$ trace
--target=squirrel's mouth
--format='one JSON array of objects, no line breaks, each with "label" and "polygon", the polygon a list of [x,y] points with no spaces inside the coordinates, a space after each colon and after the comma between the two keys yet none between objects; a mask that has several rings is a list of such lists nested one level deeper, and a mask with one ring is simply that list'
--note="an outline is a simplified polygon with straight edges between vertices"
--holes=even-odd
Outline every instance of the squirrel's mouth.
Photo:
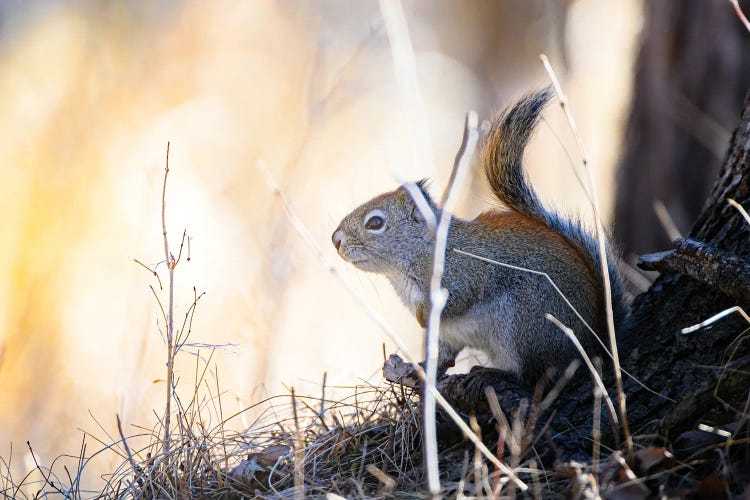
[{"label": "squirrel's mouth", "polygon": [[360,262],[369,260],[369,256],[367,254],[360,246],[347,244],[346,243],[337,248],[338,253],[344,260],[353,264]]},{"label": "squirrel's mouth", "polygon": [[370,259],[366,256],[358,255],[346,255],[350,252],[342,252],[344,251],[338,253],[344,260],[356,266],[361,266],[366,265],[370,263]]},{"label": "squirrel's mouth", "polygon": [[380,269],[367,253],[356,247],[342,246],[338,252],[342,259],[352,264],[360,270],[372,272],[379,272]]},{"label": "squirrel's mouth", "polygon": [[350,261],[354,266],[363,271],[379,273],[381,270],[372,260],[365,258],[354,261]]}]

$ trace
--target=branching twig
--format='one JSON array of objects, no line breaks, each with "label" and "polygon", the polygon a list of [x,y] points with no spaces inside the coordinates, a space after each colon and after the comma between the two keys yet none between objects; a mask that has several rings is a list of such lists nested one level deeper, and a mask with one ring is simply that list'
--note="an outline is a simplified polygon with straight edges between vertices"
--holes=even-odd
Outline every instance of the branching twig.
[{"label": "branching twig", "polygon": [[160,290],[163,290],[163,288],[161,280],[159,275],[156,271],[155,269],[152,269],[148,266],[136,258],[133,258],[132,260],[150,272],[153,276],[157,278],[159,284]]},{"label": "branching twig", "polygon": [[48,485],[56,491],[64,496],[68,496],[51,480],[51,474],[49,473],[45,474],[44,471],[39,464],[29,441],[27,441],[27,446],[28,448],[36,468],[42,476],[44,483]]},{"label": "branching twig", "polygon": [[193,286],[194,299],[185,314],[182,326],[179,331],[178,337],[175,341],[175,351],[179,352],[186,343],[192,332],[192,325],[195,312],[199,301],[206,293],[197,294],[197,289]]},{"label": "branching twig", "polygon": [[166,314],[159,300],[159,304],[165,319],[166,327],[167,361],[166,365],[167,371],[167,377],[166,384],[167,388],[165,408],[163,450],[165,456],[169,456],[170,448],[171,416],[171,405],[174,394],[174,360],[178,349],[175,341],[174,322],[174,275],[175,269],[180,261],[185,241],[189,241],[186,231],[183,231],[180,247],[177,258],[170,252],[166,222],[166,190],[169,171],[169,158],[170,145],[168,141],[166,153],[161,205],[162,227],[165,261],[168,271],[168,280],[169,292]]}]

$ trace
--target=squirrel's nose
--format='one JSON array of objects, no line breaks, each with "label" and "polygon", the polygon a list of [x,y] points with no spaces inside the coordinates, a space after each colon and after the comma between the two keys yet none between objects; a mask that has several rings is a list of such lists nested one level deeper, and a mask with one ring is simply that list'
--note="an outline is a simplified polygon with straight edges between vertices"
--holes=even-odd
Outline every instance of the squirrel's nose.
[{"label": "squirrel's nose", "polygon": [[344,231],[340,229],[338,229],[333,233],[332,237],[332,241],[337,251],[338,251],[344,239]]}]

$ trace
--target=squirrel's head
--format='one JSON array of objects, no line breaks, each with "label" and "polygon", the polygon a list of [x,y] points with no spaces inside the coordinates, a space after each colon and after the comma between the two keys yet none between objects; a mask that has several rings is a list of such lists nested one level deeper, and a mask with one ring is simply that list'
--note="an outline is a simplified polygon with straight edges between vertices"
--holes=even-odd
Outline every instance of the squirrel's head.
[{"label": "squirrel's head", "polygon": [[[402,186],[394,191],[382,194],[361,205],[343,219],[332,236],[333,243],[341,257],[362,270],[387,274],[391,272],[406,272],[416,255],[431,248],[431,236],[424,217],[406,188]],[[427,183],[423,180],[416,184],[434,211],[435,207],[425,188]]]}]

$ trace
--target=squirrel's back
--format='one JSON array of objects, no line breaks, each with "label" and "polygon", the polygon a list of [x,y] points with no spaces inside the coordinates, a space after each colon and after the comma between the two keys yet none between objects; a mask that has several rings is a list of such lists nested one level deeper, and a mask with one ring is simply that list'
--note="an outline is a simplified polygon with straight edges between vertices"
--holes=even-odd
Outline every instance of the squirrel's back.
[{"label": "squirrel's back", "polygon": [[[597,241],[594,235],[586,229],[578,218],[565,217],[545,207],[541,202],[523,170],[523,155],[527,144],[539,120],[540,114],[551,98],[551,90],[547,88],[527,95],[493,121],[480,149],[480,160],[493,193],[499,200],[511,210],[537,220],[565,238],[569,243],[579,250],[582,256],[590,265],[588,266],[601,282],[601,264]],[[607,247],[607,259],[612,296],[615,325],[621,325],[628,313],[628,308],[618,262],[611,249]]]}]

